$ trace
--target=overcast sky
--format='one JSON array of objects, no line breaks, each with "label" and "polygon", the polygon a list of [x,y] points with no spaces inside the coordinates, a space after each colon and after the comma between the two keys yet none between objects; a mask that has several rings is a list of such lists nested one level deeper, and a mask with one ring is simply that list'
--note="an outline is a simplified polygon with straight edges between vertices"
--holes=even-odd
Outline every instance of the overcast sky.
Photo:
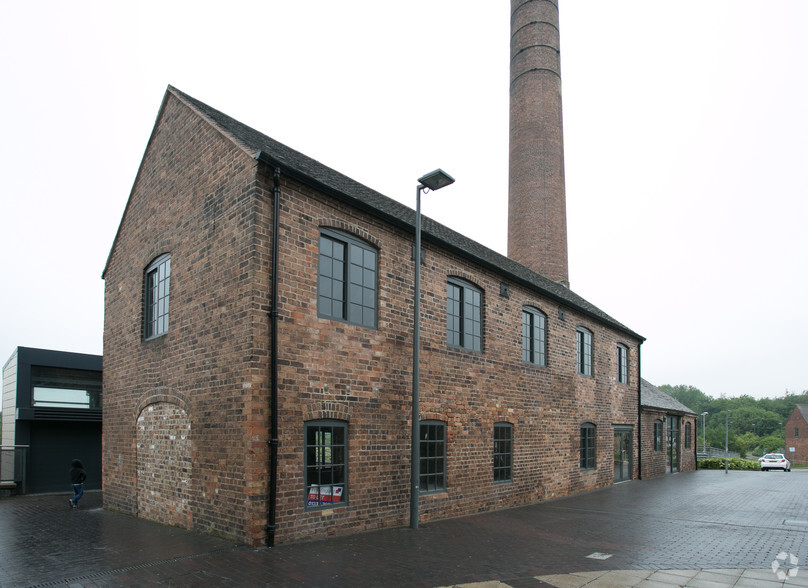
[{"label": "overcast sky", "polygon": [[[489,0],[325,0],[77,2],[4,1],[0,35],[0,110],[3,114],[0,148],[0,270],[0,365],[20,346],[102,354],[103,269],[167,85],[171,85],[388,196],[414,207],[416,179],[439,166],[457,178],[454,186],[424,197],[423,213],[505,255],[507,234],[509,2]],[[561,0],[560,15],[570,280],[574,291],[648,339],[642,347],[642,375],[654,384],[693,385],[709,395],[772,397],[808,389],[808,230],[808,45],[806,0],[621,0]]]}]

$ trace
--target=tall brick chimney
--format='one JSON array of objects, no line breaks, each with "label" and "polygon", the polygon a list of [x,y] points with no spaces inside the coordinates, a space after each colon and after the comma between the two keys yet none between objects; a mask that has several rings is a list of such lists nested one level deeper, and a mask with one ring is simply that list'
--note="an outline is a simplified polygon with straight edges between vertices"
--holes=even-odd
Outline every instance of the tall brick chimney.
[{"label": "tall brick chimney", "polygon": [[508,242],[508,257],[546,277],[569,287],[563,144],[558,0],[511,0],[510,120]]}]

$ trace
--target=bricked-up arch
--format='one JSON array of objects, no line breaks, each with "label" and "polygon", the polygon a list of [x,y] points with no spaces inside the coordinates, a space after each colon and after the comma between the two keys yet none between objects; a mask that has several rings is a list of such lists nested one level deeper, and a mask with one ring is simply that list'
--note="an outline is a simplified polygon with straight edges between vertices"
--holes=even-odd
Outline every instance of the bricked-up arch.
[{"label": "bricked-up arch", "polygon": [[192,487],[192,458],[191,425],[186,411],[176,404],[168,402],[159,402],[146,406],[137,417],[137,493],[138,516],[165,524],[191,529],[193,521],[190,503]]},{"label": "bricked-up arch", "polygon": [[317,420],[338,420],[347,422],[351,420],[352,407],[346,402],[338,401],[328,401],[314,402],[310,403],[304,407],[304,421]]}]

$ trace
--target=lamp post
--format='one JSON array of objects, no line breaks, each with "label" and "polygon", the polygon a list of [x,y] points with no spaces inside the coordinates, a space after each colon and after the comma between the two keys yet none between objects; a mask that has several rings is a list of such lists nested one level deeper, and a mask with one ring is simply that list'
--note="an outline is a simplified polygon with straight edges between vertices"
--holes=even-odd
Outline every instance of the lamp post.
[{"label": "lamp post", "polygon": [[706,423],[705,416],[710,413],[706,411],[701,413],[702,419],[702,431],[703,435],[702,440],[703,440],[702,449],[702,454],[706,453]]},{"label": "lamp post", "polygon": [[437,190],[453,183],[454,179],[440,169],[438,169],[425,175],[418,179],[416,202],[415,236],[414,257],[415,266],[414,275],[414,313],[412,398],[411,473],[410,528],[418,529],[419,509],[420,449],[419,394],[420,366],[420,274],[421,248],[421,193],[425,190]]},{"label": "lamp post", "polygon": [[725,416],[725,474],[729,473],[728,472],[728,458],[729,460],[728,453],[728,419],[730,412],[728,409]]}]

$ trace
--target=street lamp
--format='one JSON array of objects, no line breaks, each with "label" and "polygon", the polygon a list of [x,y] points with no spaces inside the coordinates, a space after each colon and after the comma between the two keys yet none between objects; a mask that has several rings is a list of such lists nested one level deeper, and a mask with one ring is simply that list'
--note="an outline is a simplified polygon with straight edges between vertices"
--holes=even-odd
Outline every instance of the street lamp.
[{"label": "street lamp", "polygon": [[414,259],[415,263],[414,280],[414,309],[413,354],[412,402],[411,491],[410,518],[410,528],[418,529],[419,509],[420,451],[419,392],[420,366],[420,285],[421,235],[421,193],[425,190],[437,190],[451,184],[456,180],[440,169],[438,169],[425,175],[418,179],[416,202],[415,237]]},{"label": "street lamp", "polygon": [[706,425],[705,416],[710,413],[706,411],[701,413],[702,419],[702,428],[703,436],[702,453],[706,453]]},{"label": "street lamp", "polygon": [[729,473],[728,472],[728,458],[729,460],[728,451],[728,421],[730,410],[727,410],[725,417],[725,474]]}]

